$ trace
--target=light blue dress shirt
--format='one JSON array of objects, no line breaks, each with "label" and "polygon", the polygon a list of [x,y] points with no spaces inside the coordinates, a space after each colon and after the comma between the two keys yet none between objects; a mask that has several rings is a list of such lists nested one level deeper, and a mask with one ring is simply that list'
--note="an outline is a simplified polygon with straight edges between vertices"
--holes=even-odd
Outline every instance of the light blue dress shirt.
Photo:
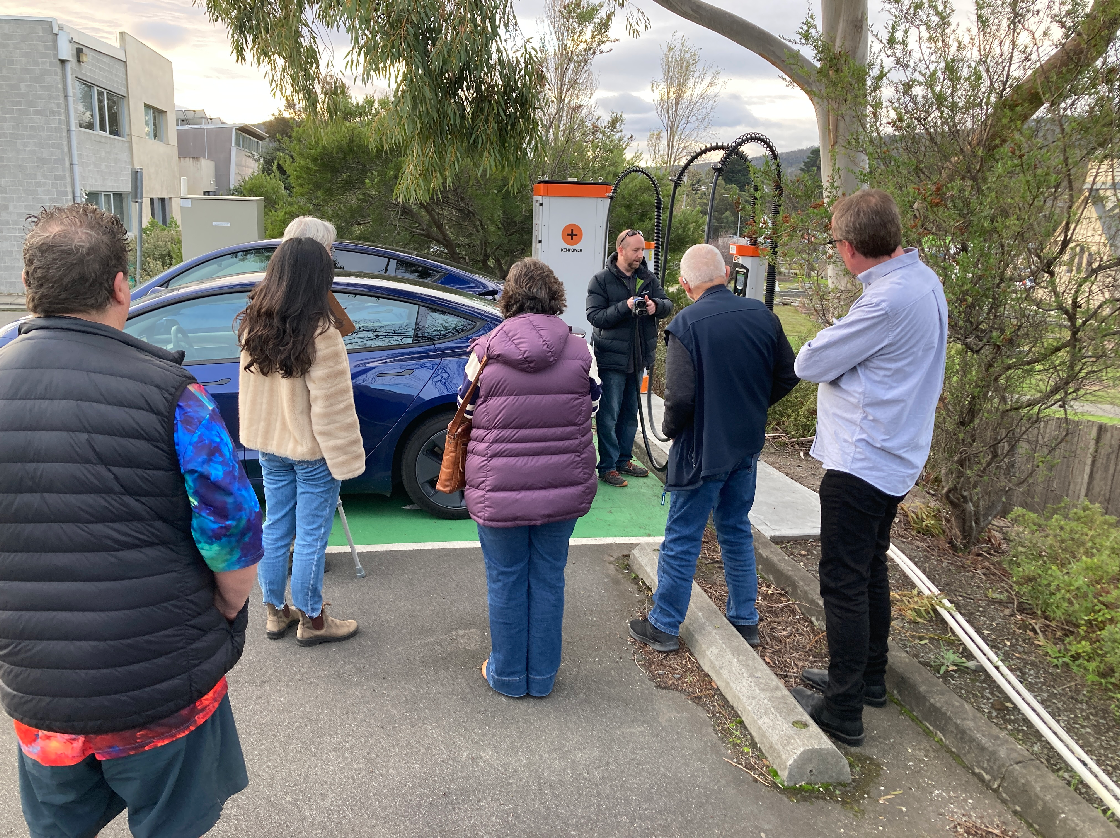
[{"label": "light blue dress shirt", "polygon": [[865,290],[846,315],[800,348],[794,367],[799,378],[820,383],[817,399],[817,433],[810,454],[827,468],[853,474],[889,495],[903,496],[914,486],[929,456],[935,413],[944,378],[947,336],[947,308],[942,286],[936,274],[920,261],[917,250],[909,247],[903,254],[871,268],[857,276]]}]

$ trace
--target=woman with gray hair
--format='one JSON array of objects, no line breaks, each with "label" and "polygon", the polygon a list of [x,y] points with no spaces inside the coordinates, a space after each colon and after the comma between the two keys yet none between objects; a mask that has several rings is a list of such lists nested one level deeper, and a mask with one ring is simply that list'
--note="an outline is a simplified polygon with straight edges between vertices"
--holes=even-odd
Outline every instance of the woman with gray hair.
[{"label": "woman with gray hair", "polygon": [[336,239],[337,232],[335,226],[329,222],[313,216],[299,216],[291,221],[287,226],[283,235],[283,240],[294,238],[311,238],[319,242],[330,251]]},{"label": "woman with gray hair", "polygon": [[[283,240],[298,238],[310,238],[322,244],[333,257],[333,247],[337,233],[335,226],[329,222],[313,216],[299,216],[288,224],[283,235]],[[353,334],[357,329],[332,292],[328,292],[328,302],[331,312],[338,323],[338,328],[343,337]]]}]

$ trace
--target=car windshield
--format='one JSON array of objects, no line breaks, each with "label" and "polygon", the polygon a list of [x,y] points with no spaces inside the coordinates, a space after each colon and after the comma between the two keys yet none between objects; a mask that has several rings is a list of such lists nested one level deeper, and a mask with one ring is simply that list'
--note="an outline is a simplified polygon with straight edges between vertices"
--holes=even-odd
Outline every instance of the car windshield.
[{"label": "car windshield", "polygon": [[217,278],[264,271],[276,247],[267,247],[234,252],[215,257],[189,269],[170,280],[164,287],[170,290]]}]

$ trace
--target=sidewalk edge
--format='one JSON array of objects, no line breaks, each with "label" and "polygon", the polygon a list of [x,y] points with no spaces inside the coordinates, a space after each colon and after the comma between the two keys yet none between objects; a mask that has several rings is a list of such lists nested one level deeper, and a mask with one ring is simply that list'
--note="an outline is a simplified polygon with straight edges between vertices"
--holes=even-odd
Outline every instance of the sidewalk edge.
[{"label": "sidewalk edge", "polygon": [[[1095,808],[1076,793],[1030,753],[942,683],[929,670],[892,642],[887,675],[888,687],[896,699],[926,727],[1014,811],[1045,838],[1117,838],[1118,831]],[[818,627],[824,628],[824,611],[817,579],[756,529],[754,535],[758,571],[785,591]]]},{"label": "sidewalk edge", "polygon": [[[783,783],[790,786],[805,784],[848,783],[852,779],[846,758],[812,722],[778,679],[731,625],[698,585],[693,583],[690,603],[680,634],[698,661],[739,713],[745,724]],[[639,574],[651,588],[656,588],[658,552],[650,545],[641,543],[631,551],[630,569]]]}]

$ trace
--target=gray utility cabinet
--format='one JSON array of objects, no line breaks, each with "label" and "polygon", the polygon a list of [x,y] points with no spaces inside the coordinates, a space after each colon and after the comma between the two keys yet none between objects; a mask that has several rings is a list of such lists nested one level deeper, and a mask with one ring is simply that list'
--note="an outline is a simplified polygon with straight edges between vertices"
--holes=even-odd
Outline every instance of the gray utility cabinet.
[{"label": "gray utility cabinet", "polygon": [[181,198],[182,235],[183,257],[185,261],[223,247],[257,241],[264,239],[264,199],[256,197],[210,196],[189,196]]}]

